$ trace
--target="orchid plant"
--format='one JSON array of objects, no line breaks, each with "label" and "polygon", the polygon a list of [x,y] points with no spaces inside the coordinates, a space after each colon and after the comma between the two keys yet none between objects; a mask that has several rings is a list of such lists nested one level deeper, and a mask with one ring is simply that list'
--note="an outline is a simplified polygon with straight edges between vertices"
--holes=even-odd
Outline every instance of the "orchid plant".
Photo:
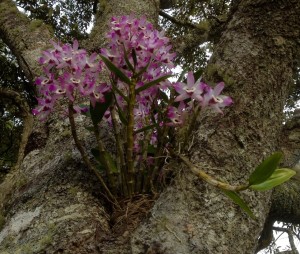
[{"label": "orchid plant", "polygon": [[[44,76],[38,77],[35,82],[41,96],[38,100],[38,105],[32,112],[44,121],[52,111],[60,109],[68,114],[75,143],[88,167],[94,171],[111,199],[115,200],[115,195],[131,196],[137,193],[153,191],[158,187],[158,179],[165,160],[171,154],[170,150],[179,145],[180,140],[175,144],[172,133],[183,126],[192,123],[189,119],[196,119],[200,111],[207,109],[223,114],[222,109],[232,104],[232,100],[229,96],[221,95],[224,85],[223,81],[212,88],[192,72],[188,72],[185,79],[180,77],[175,83],[169,80],[173,73],[175,53],[171,53],[171,46],[167,37],[156,29],[143,17],[138,19],[132,16],[112,17],[107,37],[108,45],[97,53],[89,55],[86,50],[80,49],[76,39],[72,45],[52,42],[54,48],[44,51],[38,62],[43,66]],[[92,153],[99,163],[96,168],[91,162],[77,135],[74,115],[79,113],[91,117],[93,126],[87,129],[94,131],[97,142],[97,147],[92,149]],[[104,122],[109,125],[113,131],[116,147],[116,155],[109,153],[99,135],[99,126]],[[185,145],[193,128],[187,128],[184,143]],[[85,99],[91,102],[89,106],[77,103]],[[63,103],[67,101],[68,107],[64,108]],[[61,107],[55,106],[60,100]],[[101,172],[104,168],[105,173]]]}]

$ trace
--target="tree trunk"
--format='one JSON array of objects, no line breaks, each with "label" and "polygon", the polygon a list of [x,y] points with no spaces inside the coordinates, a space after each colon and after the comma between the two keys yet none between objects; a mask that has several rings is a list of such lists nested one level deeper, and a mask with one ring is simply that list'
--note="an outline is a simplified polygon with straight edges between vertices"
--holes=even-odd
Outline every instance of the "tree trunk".
[{"label": "tree trunk", "polygon": [[[289,38],[294,38],[299,31],[299,22],[296,17],[299,10],[299,3],[284,3],[280,1],[241,1],[237,9],[233,14],[215,49],[205,77],[207,81],[220,81],[224,80],[227,85],[227,90],[234,99],[234,106],[226,111],[224,116],[204,116],[199,119],[199,128],[194,134],[194,143],[191,149],[190,159],[216,177],[225,179],[231,183],[245,183],[250,174],[261,160],[278,148],[278,138],[281,130],[283,106],[288,93],[292,77],[293,45]],[[143,253],[144,246],[159,245],[163,253],[253,253],[270,205],[270,192],[260,193],[247,191],[243,196],[254,212],[258,219],[253,221],[223,195],[219,190],[206,185],[190,174],[188,168],[182,167],[182,171],[178,175],[174,184],[164,192],[156,203],[149,220],[137,229],[132,240],[133,249],[135,253]]]},{"label": "tree trunk", "polygon": [[[21,176],[26,178],[19,178],[17,188],[5,206],[5,223],[0,234],[0,253],[164,253],[168,254],[209,253],[253,253],[270,207],[271,192],[260,193],[248,191],[242,195],[258,218],[254,221],[223,195],[221,191],[202,182],[183,165],[178,168],[178,161],[172,160],[168,166],[177,174],[174,181],[159,197],[147,219],[133,233],[129,242],[128,232],[117,238],[112,238],[111,233],[109,212],[106,207],[93,175],[88,172],[83,164],[71,138],[68,123],[64,121],[53,121],[47,125],[49,132],[45,146],[30,152],[24,159]],[[189,159],[219,180],[222,179],[232,184],[244,184],[257,164],[278,148],[278,138],[281,131],[283,106],[292,81],[293,55],[296,49],[294,42],[299,36],[300,28],[300,1],[291,1],[242,0],[231,14],[228,24],[215,48],[214,54],[204,76],[207,82],[225,81],[227,92],[234,98],[234,106],[225,110],[224,116],[208,114],[203,114],[198,120],[199,126],[191,138]],[[105,20],[116,12],[120,14],[120,9],[113,6],[123,6],[122,15],[133,11],[149,13],[152,18],[158,13],[156,1],[144,1],[122,1],[108,1],[109,12],[102,14],[101,20]],[[100,27],[98,23],[88,44],[90,48],[97,48],[101,43],[97,32]],[[86,148],[90,146],[94,141],[81,130],[80,138],[85,141]],[[0,16],[0,24],[5,25],[7,21],[2,21]],[[79,123],[83,120],[78,118]]]}]

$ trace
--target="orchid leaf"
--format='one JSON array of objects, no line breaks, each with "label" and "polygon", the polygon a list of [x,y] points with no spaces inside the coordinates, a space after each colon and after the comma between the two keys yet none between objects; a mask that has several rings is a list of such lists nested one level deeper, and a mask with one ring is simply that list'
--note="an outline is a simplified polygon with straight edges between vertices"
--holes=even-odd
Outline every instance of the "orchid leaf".
[{"label": "orchid leaf", "polygon": [[108,59],[102,55],[100,55],[100,56],[105,64],[109,70],[113,73],[122,81],[129,85],[132,85],[132,83],[128,77],[116,66]]},{"label": "orchid leaf", "polygon": [[112,94],[113,93],[109,92],[104,95],[105,101],[102,103],[97,101],[94,108],[91,104],[90,106],[90,110],[91,118],[93,122],[94,125],[97,125],[102,119],[106,111],[109,107],[111,105],[112,99]]},{"label": "orchid leaf", "polygon": [[193,72],[194,78],[195,82],[196,81],[200,79],[203,73],[203,69],[199,69],[199,70],[194,73]]},{"label": "orchid leaf", "polygon": [[134,64],[134,66],[137,66],[137,57],[135,49],[133,47],[132,52],[132,56]]},{"label": "orchid leaf", "polygon": [[185,70],[184,68],[180,75],[178,79],[177,78],[177,82],[182,82],[184,78],[184,75],[187,73],[188,69],[189,68],[185,68]]},{"label": "orchid leaf", "polygon": [[271,189],[287,181],[293,176],[297,173],[294,170],[286,168],[282,168],[280,169],[276,169],[273,173],[268,179],[261,183],[253,185],[250,186],[250,188],[254,190],[263,191]]},{"label": "orchid leaf", "polygon": [[97,161],[101,163],[100,153],[98,148],[92,148],[91,151],[92,154]]},{"label": "orchid leaf", "polygon": [[167,103],[169,102],[169,98],[167,94],[161,90],[159,90],[159,98],[160,98]]},{"label": "orchid leaf", "polygon": [[87,108],[89,109],[85,112],[81,112],[82,115],[89,117],[91,117],[90,112],[88,105],[84,104],[79,104],[79,107],[82,108]]},{"label": "orchid leaf", "polygon": [[163,76],[157,79],[145,84],[137,89],[136,90],[136,94],[140,93],[140,92],[145,90],[157,84],[162,81],[163,81],[168,78],[172,77],[174,75],[167,75]]},{"label": "orchid leaf", "polygon": [[94,132],[94,127],[92,126],[86,126],[85,129],[91,132]]},{"label": "orchid leaf", "polygon": [[120,90],[117,88],[117,86],[112,83],[112,87],[115,92],[116,90],[116,94],[117,92],[128,104],[129,102],[128,96],[127,98],[124,93]]},{"label": "orchid leaf", "polygon": [[149,125],[139,129],[134,132],[134,134],[135,134],[149,130],[150,130],[156,127],[158,125],[156,124],[151,124],[153,125]]},{"label": "orchid leaf", "polygon": [[282,157],[282,153],[278,152],[276,152],[266,159],[258,166],[256,168],[252,174],[250,176],[249,181],[249,185],[256,185],[261,183],[267,180],[273,173],[277,167]]},{"label": "orchid leaf", "polygon": [[119,115],[120,120],[123,124],[127,126],[128,124],[128,122],[125,116],[123,111],[120,109],[117,110]]},{"label": "orchid leaf", "polygon": [[233,200],[234,204],[235,203],[243,209],[252,219],[256,219],[253,213],[246,203],[245,202],[236,192],[227,190],[222,190],[229,198]]},{"label": "orchid leaf", "polygon": [[157,150],[157,148],[155,146],[151,145],[149,145],[148,148],[147,153],[148,151],[148,155],[155,155],[155,154]]},{"label": "orchid leaf", "polygon": [[134,71],[134,66],[131,64],[129,59],[128,58],[128,52],[126,50],[124,44],[123,46],[124,54],[124,58],[126,63],[128,67],[131,71]]},{"label": "orchid leaf", "polygon": [[100,165],[100,166],[105,168],[105,164],[107,166],[110,172],[114,173],[118,173],[118,170],[114,161],[111,155],[106,151],[104,151],[100,152],[98,148],[93,148],[92,147],[91,152],[96,160],[97,160]]},{"label": "orchid leaf", "polygon": [[140,76],[141,75],[147,70],[149,66],[151,61],[149,61],[147,65],[140,70],[140,71],[133,76],[133,78],[139,78]]},{"label": "orchid leaf", "polygon": [[119,118],[122,123],[127,126],[128,122],[125,114],[121,108],[118,103],[116,103],[118,115],[119,115]]}]

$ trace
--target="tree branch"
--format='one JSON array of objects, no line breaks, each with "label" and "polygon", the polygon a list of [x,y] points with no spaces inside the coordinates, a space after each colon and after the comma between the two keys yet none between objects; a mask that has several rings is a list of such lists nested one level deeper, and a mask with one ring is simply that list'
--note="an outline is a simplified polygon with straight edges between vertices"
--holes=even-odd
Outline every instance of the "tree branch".
[{"label": "tree branch", "polygon": [[50,46],[49,42],[51,38],[51,35],[46,25],[41,21],[31,21],[22,13],[18,10],[14,2],[10,0],[2,0],[0,3],[0,37],[8,46],[16,57],[27,78],[31,80],[40,73],[41,69],[37,62],[42,50]]},{"label": "tree branch", "polygon": [[0,88],[0,97],[8,98],[13,100],[14,104],[20,109],[21,115],[23,118],[23,129],[19,146],[17,160],[16,164],[14,166],[13,171],[18,173],[16,174],[9,174],[6,178],[8,181],[3,182],[0,186],[0,215],[3,208],[2,206],[7,202],[4,201],[8,198],[12,188],[11,183],[14,188],[18,181],[13,179],[15,177],[19,177],[22,175],[19,171],[24,158],[25,150],[29,137],[32,131],[33,125],[33,117],[30,112],[30,108],[25,99],[21,97],[19,93],[8,89]]},{"label": "tree branch", "polygon": [[30,108],[26,101],[18,92],[14,91],[8,89],[0,88],[0,97],[5,97],[10,99],[13,100],[14,104],[20,109],[21,115],[23,118],[23,130],[22,132],[20,144],[18,152],[17,162],[15,166],[15,168],[19,169],[21,164],[24,157],[25,148],[29,137],[31,133],[33,125],[33,117],[30,111]]},{"label": "tree branch", "polygon": [[198,24],[188,22],[184,22],[175,18],[172,16],[160,10],[159,13],[160,15],[173,23],[180,26],[190,28],[190,29],[187,33],[180,37],[176,37],[173,41],[172,43],[174,50],[177,54],[177,56],[183,54],[184,51],[189,50],[210,40],[210,35],[211,31],[216,30],[211,28],[211,23],[206,20],[202,21]]},{"label": "tree branch", "polygon": [[177,157],[189,167],[191,171],[201,179],[210,184],[211,185],[223,190],[234,191],[240,191],[245,190],[250,186],[246,185],[231,185],[224,182],[219,181],[215,179],[202,170],[197,167],[192,163],[184,156],[179,154],[173,154]]},{"label": "tree branch", "polygon": [[178,0],[160,0],[160,9],[169,9],[175,6],[175,5],[177,1]]},{"label": "tree branch", "polygon": [[293,254],[299,254],[295,245],[293,237],[293,233],[291,229],[289,228],[273,227],[273,230],[283,232],[288,234],[288,236],[290,244],[291,250]]},{"label": "tree branch", "polygon": [[[297,173],[293,180],[275,188],[272,197],[272,204],[270,214],[274,219],[285,222],[296,223],[300,223],[300,198],[299,171]],[[294,168],[297,172],[296,164],[297,165],[300,158],[300,118],[296,113],[285,125],[282,131],[281,140],[281,149],[285,156],[285,160],[282,166]]]},{"label": "tree branch", "polygon": [[163,17],[167,19],[173,23],[179,25],[193,28],[198,29],[199,29],[196,24],[195,24],[188,22],[183,22],[173,17],[165,12],[161,11],[159,11],[159,14]]}]

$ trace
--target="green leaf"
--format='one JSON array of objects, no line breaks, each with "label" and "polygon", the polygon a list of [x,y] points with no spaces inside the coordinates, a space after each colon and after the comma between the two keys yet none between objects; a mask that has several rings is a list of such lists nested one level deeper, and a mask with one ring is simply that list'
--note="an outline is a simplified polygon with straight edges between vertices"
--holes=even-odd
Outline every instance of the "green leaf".
[{"label": "green leaf", "polygon": [[95,159],[99,162],[101,162],[100,153],[98,149],[99,148],[93,148],[92,147],[91,152]]},{"label": "green leaf", "polygon": [[95,126],[96,125],[102,120],[102,119],[106,111],[109,107],[111,105],[112,99],[112,94],[111,92],[104,94],[105,102],[102,103],[98,102],[97,101],[94,108],[91,104],[90,106],[90,110],[91,118]]},{"label": "green leaf", "polygon": [[157,148],[152,145],[149,145],[148,148],[147,153],[150,154],[154,155],[156,153],[157,149]]},{"label": "green leaf", "polygon": [[151,124],[153,125],[149,125],[139,129],[134,132],[134,134],[138,134],[137,133],[146,131],[152,129],[158,125],[156,124]]},{"label": "green leaf", "polygon": [[266,159],[258,166],[256,168],[252,174],[250,176],[249,181],[249,185],[256,185],[263,182],[269,178],[273,173],[277,167],[282,157],[282,153],[278,152],[276,152]]},{"label": "green leaf", "polygon": [[271,189],[274,187],[279,185],[287,181],[293,176],[297,173],[294,170],[286,168],[282,168],[280,169],[276,169],[272,175],[265,181],[259,184],[251,185],[250,188],[254,190],[263,191]]},{"label": "green leaf", "polygon": [[137,64],[137,58],[135,49],[133,47],[132,52],[132,56],[134,64],[135,67]]},{"label": "green leaf", "polygon": [[125,48],[124,44],[123,43],[124,57],[125,61],[128,67],[131,71],[134,71],[134,67],[133,66],[130,62],[128,58],[128,53]]},{"label": "green leaf", "polygon": [[101,167],[106,168],[107,165],[107,169],[108,168],[110,172],[114,173],[118,173],[118,170],[114,161],[111,155],[106,151],[100,152],[98,148],[92,148],[91,151],[92,155],[93,155],[100,165]]},{"label": "green leaf", "polygon": [[142,91],[147,89],[150,88],[150,87],[155,85],[162,81],[163,81],[168,78],[172,77],[174,75],[167,75],[163,76],[157,79],[145,84],[141,87],[140,86],[137,90],[136,88],[136,94],[137,94]]},{"label": "green leaf", "polygon": [[203,73],[203,69],[200,69],[193,74],[194,75],[194,79],[196,82],[199,78],[200,80],[200,76],[201,77]]},{"label": "green leaf", "polygon": [[234,203],[235,203],[243,209],[252,219],[256,219],[253,213],[248,206],[244,201],[236,192],[227,190],[221,190],[231,199],[232,199]]},{"label": "green leaf", "polygon": [[177,78],[177,82],[182,82],[183,79],[185,74],[187,73],[188,69],[189,68],[185,68],[185,70],[184,68],[180,75],[178,79]]},{"label": "green leaf", "polygon": [[101,172],[101,173],[105,172],[105,167],[99,162],[96,166],[97,170]]},{"label": "green leaf", "polygon": [[132,77],[135,78],[139,78],[140,76],[141,75],[147,70],[151,62],[151,60],[150,60],[145,67],[144,67],[137,73]]},{"label": "green leaf", "polygon": [[[177,81],[178,82],[182,82],[186,83],[187,81],[186,77],[185,79],[184,76],[188,71],[188,68],[187,68],[183,70],[180,76]],[[201,77],[203,73],[203,69],[199,69],[199,70],[193,73],[194,79],[196,81]]]},{"label": "green leaf", "polygon": [[117,86],[112,83],[113,90],[119,94],[128,104],[129,102],[129,100],[122,91],[117,88]]},{"label": "green leaf", "polygon": [[160,98],[167,103],[169,102],[169,98],[167,94],[164,92],[160,90],[159,91],[159,98]]},{"label": "green leaf", "polygon": [[128,122],[126,117],[125,114],[121,108],[118,104],[119,103],[116,103],[117,107],[117,111],[119,116],[120,121],[125,125],[127,126]]},{"label": "green leaf", "polygon": [[[83,112],[80,114],[87,116],[87,117],[91,117],[89,109],[87,112]],[[89,106],[85,104],[79,104],[79,107],[82,108],[86,108]]]},{"label": "green leaf", "polygon": [[85,129],[91,132],[94,132],[94,127],[92,126],[86,126]]},{"label": "green leaf", "polygon": [[9,130],[12,130],[14,128],[14,124],[12,120],[8,120],[10,121],[6,121],[5,124],[5,128]]},{"label": "green leaf", "polygon": [[115,74],[119,79],[129,85],[132,85],[132,83],[128,77],[117,67],[108,59],[105,57],[101,55],[100,56],[105,64],[109,70]]},{"label": "green leaf", "polygon": [[118,173],[118,169],[117,169],[115,161],[114,161],[112,156],[111,155],[111,154],[106,151],[104,153],[104,157],[109,168],[110,172],[114,173]]}]

